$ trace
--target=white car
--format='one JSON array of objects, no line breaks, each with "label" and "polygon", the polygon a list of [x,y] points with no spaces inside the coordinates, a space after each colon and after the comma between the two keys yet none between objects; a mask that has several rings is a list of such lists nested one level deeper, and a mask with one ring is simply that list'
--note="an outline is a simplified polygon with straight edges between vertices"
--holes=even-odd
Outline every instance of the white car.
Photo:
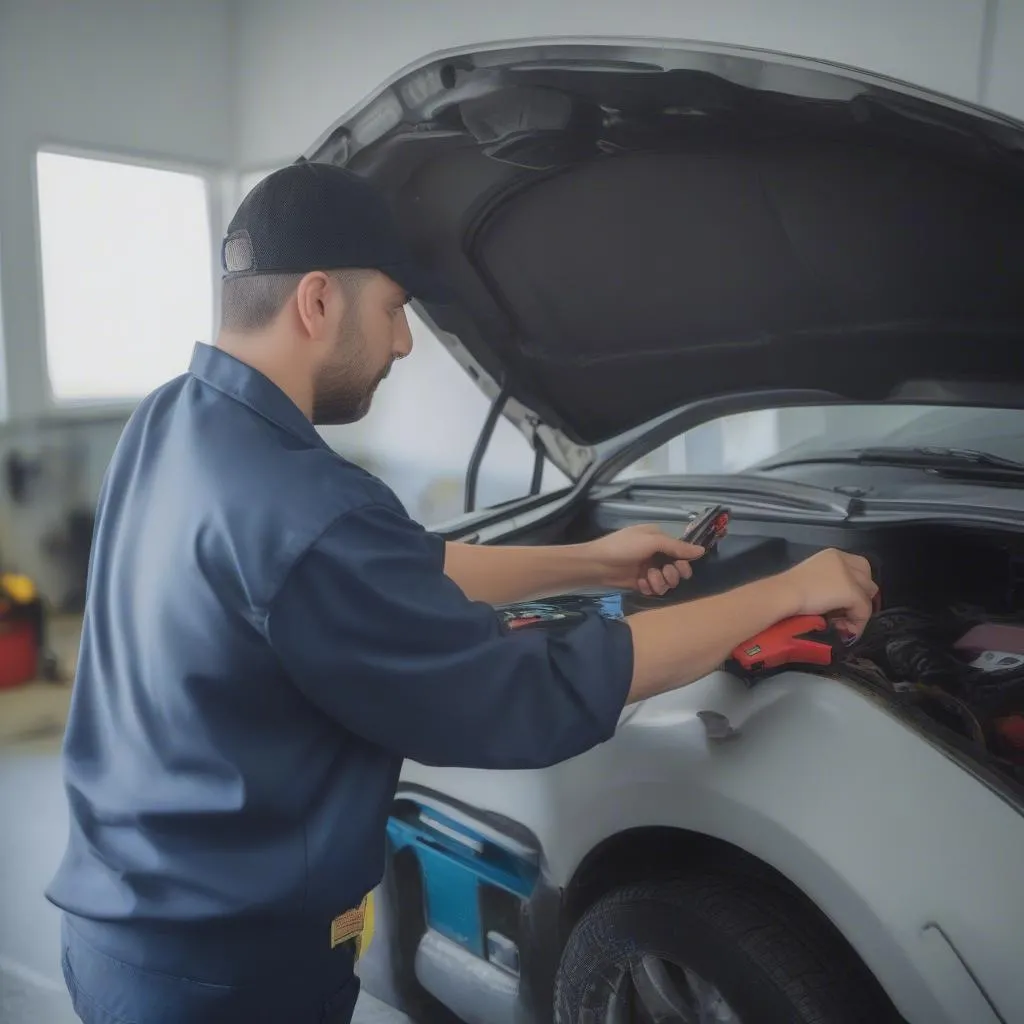
[{"label": "white car", "polygon": [[[669,600],[686,601],[786,567],[825,545],[862,552],[875,562],[884,608],[857,646],[793,654],[776,672],[744,671],[731,662],[689,687],[628,708],[612,741],[547,770],[502,773],[407,764],[393,810],[375,940],[360,968],[367,989],[422,1021],[461,1019],[471,1024],[663,1022],[993,1024],[1024,1019],[1024,127],[1000,115],[856,71],[767,53],[666,43],[554,41],[444,54],[404,71],[326,133],[305,156],[348,165],[390,194],[421,258],[452,285],[453,302],[417,310],[495,403],[467,480],[467,515],[440,532],[484,544],[574,542],[635,522],[656,522],[676,533],[707,504],[731,509],[730,533]],[[777,455],[738,473],[644,475],[641,459],[658,449],[690,452],[713,422],[766,409]],[[499,412],[515,422],[539,455],[530,495],[495,509],[472,511],[479,457]],[[597,593],[522,611],[551,628],[581,608],[616,616],[657,600]],[[573,486],[540,494],[543,462],[557,464]]]}]

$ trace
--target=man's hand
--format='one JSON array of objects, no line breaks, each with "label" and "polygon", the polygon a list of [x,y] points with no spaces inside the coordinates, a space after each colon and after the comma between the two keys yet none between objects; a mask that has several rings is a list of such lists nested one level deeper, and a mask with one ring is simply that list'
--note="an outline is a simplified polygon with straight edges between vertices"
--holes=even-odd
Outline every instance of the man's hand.
[{"label": "man's hand", "polygon": [[829,615],[837,629],[850,636],[860,636],[873,611],[873,600],[880,590],[873,580],[870,564],[863,557],[831,549],[819,552],[781,575],[780,581],[793,587],[796,615]]},{"label": "man's hand", "polygon": [[498,605],[566,593],[582,588],[638,589],[646,595],[662,595],[691,575],[689,562],[705,553],[702,548],[675,539],[654,526],[644,525],[627,528],[594,541],[570,545],[544,547],[480,546],[450,542],[446,543],[445,572],[470,598]]},{"label": "man's hand", "polygon": [[[588,554],[598,568],[598,577],[603,585],[620,589],[636,589],[648,596],[661,596],[692,575],[690,563],[704,555],[704,548],[673,538],[654,525],[639,525],[620,530],[587,544]],[[671,560],[658,567],[659,555]]]}]

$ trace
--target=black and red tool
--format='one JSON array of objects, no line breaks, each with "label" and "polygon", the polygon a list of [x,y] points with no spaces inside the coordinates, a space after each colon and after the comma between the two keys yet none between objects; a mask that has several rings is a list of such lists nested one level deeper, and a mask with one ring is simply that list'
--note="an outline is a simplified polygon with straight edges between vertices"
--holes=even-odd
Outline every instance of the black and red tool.
[{"label": "black and red tool", "polygon": [[707,553],[715,548],[717,544],[727,533],[730,516],[730,510],[721,505],[712,505],[704,509],[691,519],[687,525],[682,535],[681,540],[703,547]]},{"label": "black and red tool", "polygon": [[[707,507],[695,515],[687,524],[680,538],[685,542],[701,546],[705,549],[705,556],[713,551],[719,542],[727,533],[730,516],[730,510],[720,504]],[[660,569],[676,560],[665,554],[658,554],[651,561],[652,567]]]}]

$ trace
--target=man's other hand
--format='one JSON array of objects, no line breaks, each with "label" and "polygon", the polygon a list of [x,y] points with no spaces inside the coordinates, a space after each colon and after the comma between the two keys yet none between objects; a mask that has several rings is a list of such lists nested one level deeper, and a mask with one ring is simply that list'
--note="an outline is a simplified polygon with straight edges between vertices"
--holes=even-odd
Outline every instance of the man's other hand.
[{"label": "man's other hand", "polygon": [[599,568],[598,576],[603,585],[620,589],[635,589],[648,596],[661,596],[692,575],[690,563],[704,555],[704,548],[672,537],[654,525],[638,525],[619,530],[588,544],[588,555]]}]

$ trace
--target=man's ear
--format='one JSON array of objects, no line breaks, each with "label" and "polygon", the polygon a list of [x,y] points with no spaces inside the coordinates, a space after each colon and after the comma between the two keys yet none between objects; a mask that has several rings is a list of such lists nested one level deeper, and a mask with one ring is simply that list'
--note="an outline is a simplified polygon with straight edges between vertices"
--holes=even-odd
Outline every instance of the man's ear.
[{"label": "man's ear", "polygon": [[332,313],[331,305],[338,300],[332,293],[331,282],[328,274],[322,271],[314,271],[304,275],[299,282],[296,293],[296,303],[299,320],[308,335],[313,338],[319,338],[324,332],[325,326]]}]

